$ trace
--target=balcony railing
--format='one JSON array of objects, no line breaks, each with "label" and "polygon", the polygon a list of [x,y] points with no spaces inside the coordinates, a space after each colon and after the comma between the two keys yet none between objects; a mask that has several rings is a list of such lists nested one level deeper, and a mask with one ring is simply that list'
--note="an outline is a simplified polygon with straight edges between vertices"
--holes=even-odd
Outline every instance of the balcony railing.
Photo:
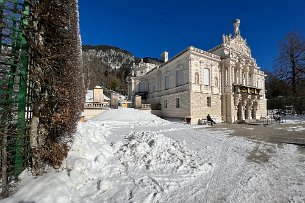
[{"label": "balcony railing", "polygon": [[235,84],[233,86],[233,92],[236,94],[240,94],[255,95],[262,96],[262,89],[256,87],[252,87],[243,85],[239,85]]}]

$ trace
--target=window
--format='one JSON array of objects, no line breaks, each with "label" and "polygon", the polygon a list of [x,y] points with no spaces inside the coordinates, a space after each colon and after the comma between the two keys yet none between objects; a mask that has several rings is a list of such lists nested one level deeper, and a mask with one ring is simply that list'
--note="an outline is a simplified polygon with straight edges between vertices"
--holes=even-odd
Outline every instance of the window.
[{"label": "window", "polygon": [[180,108],[180,98],[176,98],[176,108]]},{"label": "window", "polygon": [[164,108],[167,108],[167,100],[164,100]]},{"label": "window", "polygon": [[176,70],[176,86],[180,86],[185,84],[184,81],[184,73],[182,69],[178,70]]},{"label": "window", "polygon": [[207,106],[210,107],[211,107],[211,97],[207,97]]},{"label": "window", "polygon": [[210,69],[206,68],[204,70],[204,85],[209,86],[210,86]]},{"label": "window", "polygon": [[139,85],[139,92],[144,92],[145,90],[145,83],[144,82],[140,82]]},{"label": "window", "polygon": [[164,79],[165,81],[165,90],[169,89],[170,87],[170,79],[169,75],[166,75]]}]

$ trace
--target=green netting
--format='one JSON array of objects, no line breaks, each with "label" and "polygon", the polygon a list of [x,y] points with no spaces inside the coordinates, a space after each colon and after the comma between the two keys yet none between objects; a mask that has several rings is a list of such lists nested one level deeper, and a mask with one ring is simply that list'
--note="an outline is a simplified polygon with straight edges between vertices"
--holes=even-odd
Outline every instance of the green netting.
[{"label": "green netting", "polygon": [[0,183],[1,187],[0,189],[2,197],[8,196],[11,184],[18,179],[18,175],[28,166],[30,159],[29,134],[29,124],[31,116],[29,99],[28,62],[28,47],[25,35],[25,30],[28,26],[29,12],[29,2],[24,0],[0,0],[0,74],[0,149],[0,170],[1,176]]}]

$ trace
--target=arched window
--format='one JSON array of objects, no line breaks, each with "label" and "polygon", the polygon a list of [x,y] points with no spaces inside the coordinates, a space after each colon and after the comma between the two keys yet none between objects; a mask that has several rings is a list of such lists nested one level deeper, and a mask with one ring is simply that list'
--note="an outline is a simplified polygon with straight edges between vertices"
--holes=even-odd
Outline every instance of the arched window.
[{"label": "arched window", "polygon": [[195,74],[195,84],[198,85],[199,85],[199,73],[197,71]]},{"label": "arched window", "polygon": [[210,69],[206,68],[204,70],[204,85],[209,86],[210,86]]}]

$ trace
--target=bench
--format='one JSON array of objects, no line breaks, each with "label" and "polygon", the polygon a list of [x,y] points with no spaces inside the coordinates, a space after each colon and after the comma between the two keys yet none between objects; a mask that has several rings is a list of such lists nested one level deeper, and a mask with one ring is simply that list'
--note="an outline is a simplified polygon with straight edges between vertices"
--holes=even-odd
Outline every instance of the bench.
[{"label": "bench", "polygon": [[207,121],[207,119],[205,118],[201,119],[199,119],[198,124],[201,125],[212,125],[211,121]]}]

